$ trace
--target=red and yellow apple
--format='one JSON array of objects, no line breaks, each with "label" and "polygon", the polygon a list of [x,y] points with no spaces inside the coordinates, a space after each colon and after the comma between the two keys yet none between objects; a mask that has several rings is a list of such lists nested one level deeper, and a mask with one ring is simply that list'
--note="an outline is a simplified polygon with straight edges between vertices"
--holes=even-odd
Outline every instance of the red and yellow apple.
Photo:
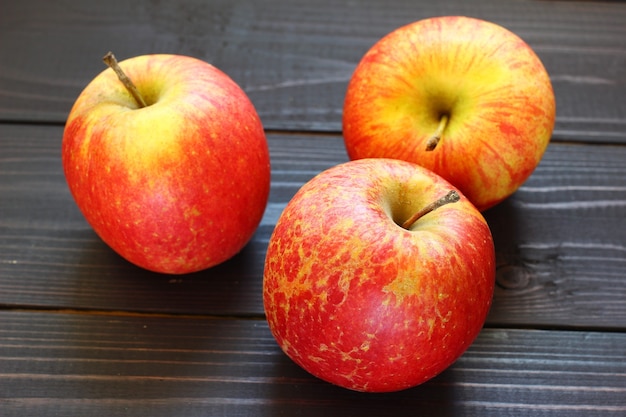
[{"label": "red and yellow apple", "polygon": [[252,103],[240,87],[224,73],[210,64],[191,57],[175,55],[143,55],[120,62],[121,71],[135,86],[145,105],[140,105],[112,69],[107,69],[95,77],[80,94],[68,116],[62,143],[62,161],[68,186],[83,215],[103,241],[128,261],[151,271],[175,274],[188,273],[208,268],[231,258],[249,241],[259,224],[267,203],[270,180],[269,152],[262,124]]},{"label": "red and yellow apple", "polygon": [[[482,328],[491,304],[495,279],[495,253],[491,233],[485,219],[472,203],[444,179],[423,167],[404,161],[373,157],[344,163],[320,173],[302,187],[284,209],[271,236],[265,262],[263,288],[264,306],[270,329],[283,351],[305,370],[324,380],[349,389],[372,392],[398,391],[420,384],[445,370],[469,347]],[[453,194],[459,201],[441,198]]]},{"label": "red and yellow apple", "polygon": [[377,157],[401,159],[419,164],[439,174],[461,190],[481,211],[493,206],[509,196],[530,176],[540,161],[549,142],[555,122],[555,98],[547,71],[531,47],[515,34],[496,24],[473,18],[458,16],[445,16],[426,19],[401,27],[382,38],[365,54],[355,70],[347,88],[343,116],[343,131],[346,148],[350,159]]}]

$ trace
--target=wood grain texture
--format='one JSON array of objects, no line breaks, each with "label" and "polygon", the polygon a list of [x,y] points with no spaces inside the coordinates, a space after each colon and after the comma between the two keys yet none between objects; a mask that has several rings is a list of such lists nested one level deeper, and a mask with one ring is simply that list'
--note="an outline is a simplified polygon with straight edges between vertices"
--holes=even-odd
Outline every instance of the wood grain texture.
[{"label": "wood grain texture", "polygon": [[542,59],[552,79],[557,100],[557,121],[554,139],[626,143],[626,24],[626,5],[618,2],[510,1],[503,5],[500,0],[467,1],[357,0],[351,2],[274,0],[269,2],[238,0],[164,2],[155,0],[91,2],[24,0],[3,4],[0,16],[0,120],[64,122],[74,100],[85,85],[104,68],[100,57],[112,49],[120,59],[147,53],[169,53],[186,54],[207,60],[231,75],[251,97],[267,129],[340,131],[343,99],[347,83],[359,59],[374,42],[397,27],[423,18],[440,15],[459,14],[482,18],[505,26],[525,39]]},{"label": "wood grain texture", "polygon": [[[312,1],[304,0],[203,0],[71,1],[21,0],[0,5],[0,416],[259,416],[515,416],[609,417],[626,415],[626,114],[626,2],[531,0],[390,0]],[[299,187],[319,172],[348,160],[340,135],[344,90],[359,59],[374,42],[395,28],[422,18],[450,14],[469,15],[502,24],[525,39],[541,58],[551,76],[557,100],[557,121],[551,145],[537,170],[515,195],[485,213],[495,239],[498,271],[494,302],[485,329],[465,354],[450,368],[424,385],[397,393],[378,395],[357,393],[333,386],[309,375],[281,353],[264,320],[261,292],[265,249],[280,213]],[[63,125],[72,104],[84,86],[105,67],[100,57],[112,49],[120,59],[146,53],[188,54],[209,61],[229,74],[251,97],[268,132],[272,163],[271,199],[257,233],[240,254],[216,268],[185,276],[159,275],[134,267],[112,252],[91,230],[71,198],[63,176],[60,154]]]},{"label": "wood grain texture", "polygon": [[[247,316],[261,317],[263,313],[261,293],[265,251],[274,225],[284,207],[301,185],[323,170],[348,159],[339,135],[272,134],[268,136],[272,161],[272,181],[270,201],[260,226],[249,245],[238,255],[221,266],[195,274],[177,277],[155,274],[132,266],[113,253],[91,230],[76,207],[65,184],[60,159],[61,127],[17,125],[0,125],[0,203],[0,306]],[[626,147],[614,146],[552,144],[534,174],[511,198],[485,213],[495,239],[498,262],[497,287],[488,326],[584,327],[599,329],[624,329],[626,313],[626,281],[624,277],[626,262]]]},{"label": "wood grain texture", "polygon": [[558,332],[523,330],[484,330],[466,353],[450,368],[434,379],[416,388],[390,394],[368,395],[333,386],[311,376],[294,364],[280,351],[264,321],[195,319],[168,317],[136,317],[0,312],[0,407],[3,417],[49,415],[50,410],[65,417],[129,415],[140,416],[317,416],[321,415],[342,417],[363,415],[426,416],[440,417],[466,415],[495,416],[621,416],[626,409],[626,334],[594,332]]}]

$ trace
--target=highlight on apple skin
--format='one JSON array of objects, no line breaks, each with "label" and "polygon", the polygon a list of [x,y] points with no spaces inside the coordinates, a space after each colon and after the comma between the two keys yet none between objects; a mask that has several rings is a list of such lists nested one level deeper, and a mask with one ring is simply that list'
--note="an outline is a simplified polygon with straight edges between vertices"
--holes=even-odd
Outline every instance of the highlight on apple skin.
[{"label": "highlight on apple skin", "polygon": [[270,180],[269,150],[260,118],[245,92],[222,71],[196,58],[178,55],[155,54],[139,56],[120,62],[119,66],[137,88],[147,105],[141,108],[111,68],[106,69],[92,80],[79,95],[69,114],[63,136],[62,161],[68,186],[80,210],[98,235],[121,256],[140,267],[161,273],[180,274],[202,270],[223,262],[238,253],[250,239],[259,224],[268,200]]},{"label": "highlight on apple skin", "polygon": [[321,379],[348,389],[370,392],[398,391],[423,383],[446,369],[470,346],[481,330],[491,305],[495,280],[495,252],[491,233],[483,216],[467,198],[457,192],[459,201],[443,205],[425,214],[404,228],[402,224],[413,215],[456,189],[441,177],[417,165],[399,160],[375,158],[351,161],[326,170],[304,185],[287,205],[280,217],[270,240],[265,262],[263,289],[264,308],[272,334],[284,352],[301,367]]},{"label": "highlight on apple skin", "polygon": [[396,29],[375,43],[358,64],[348,85],[343,110],[343,131],[346,148],[350,159],[378,157],[402,159],[419,164],[439,174],[457,187],[482,211],[494,206],[515,192],[531,174],[539,163],[550,140],[554,126],[556,108],[554,94],[548,73],[539,58],[527,43],[514,33],[494,23],[465,16],[442,16],[421,20]]}]

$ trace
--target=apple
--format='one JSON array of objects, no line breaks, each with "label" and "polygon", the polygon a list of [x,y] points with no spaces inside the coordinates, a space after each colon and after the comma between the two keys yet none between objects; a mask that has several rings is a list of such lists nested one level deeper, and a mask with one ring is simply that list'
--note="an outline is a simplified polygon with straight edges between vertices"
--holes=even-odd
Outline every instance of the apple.
[{"label": "apple", "polygon": [[449,367],[471,344],[482,328],[491,304],[495,279],[495,253],[491,232],[483,216],[469,200],[443,178],[422,167],[405,161],[382,158],[370,158],[343,163],[320,173],[299,190],[283,211],[270,238],[265,262],[263,288],[264,308],[271,332],[282,349],[293,361],[312,374],[328,382],[353,390],[371,392],[397,391],[421,384]]},{"label": "apple", "polygon": [[234,81],[216,67],[193,57],[161,54],[139,56],[117,63],[111,53],[104,59],[114,70],[106,69],[92,80],[79,95],[68,116],[62,141],[62,162],[69,189],[85,218],[102,240],[120,255],[137,266],[153,271],[172,274],[190,273],[211,267],[233,257],[249,241],[259,224],[267,203],[270,181],[269,150],[260,118],[248,97]]},{"label": "apple", "polygon": [[343,113],[343,130],[345,146],[350,159],[378,157],[401,159],[419,164],[439,174],[457,187],[482,211],[497,204],[515,192],[534,170],[540,161],[550,140],[555,120],[555,97],[547,71],[531,47],[515,34],[500,26],[483,20],[460,16],[444,16],[421,20],[396,29],[375,43],[358,64],[350,80],[345,97]]}]

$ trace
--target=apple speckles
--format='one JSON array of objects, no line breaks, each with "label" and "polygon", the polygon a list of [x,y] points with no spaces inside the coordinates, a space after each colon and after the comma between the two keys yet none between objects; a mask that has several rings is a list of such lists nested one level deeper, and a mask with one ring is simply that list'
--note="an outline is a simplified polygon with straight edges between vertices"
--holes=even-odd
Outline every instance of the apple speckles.
[{"label": "apple speckles", "polygon": [[394,302],[398,306],[405,302],[405,297],[414,296],[419,295],[419,285],[416,281],[416,277],[408,274],[399,274],[392,282],[384,286],[381,290],[385,293],[392,293]]},{"label": "apple speckles", "polygon": [[[390,218],[395,209],[409,212],[414,209],[411,201],[419,200],[416,208],[441,196],[441,189],[450,185],[415,165],[392,160],[365,160],[351,162],[332,169],[307,183],[294,197],[280,216],[268,245],[263,284],[265,310],[272,333],[287,355],[310,372],[328,381],[357,390],[389,391],[405,388],[431,377],[462,352],[456,346],[466,346],[480,328],[488,307],[493,285],[488,276],[494,263],[488,258],[494,255],[489,229],[479,212],[464,198],[453,205],[443,207],[424,217],[416,229],[410,232],[397,226]],[[374,166],[394,166],[392,174],[377,171]],[[485,251],[484,263],[475,261]]]},{"label": "apple speckles", "polygon": [[202,212],[200,211],[198,207],[194,206],[186,209],[183,214],[183,217],[187,220],[201,216]]}]

